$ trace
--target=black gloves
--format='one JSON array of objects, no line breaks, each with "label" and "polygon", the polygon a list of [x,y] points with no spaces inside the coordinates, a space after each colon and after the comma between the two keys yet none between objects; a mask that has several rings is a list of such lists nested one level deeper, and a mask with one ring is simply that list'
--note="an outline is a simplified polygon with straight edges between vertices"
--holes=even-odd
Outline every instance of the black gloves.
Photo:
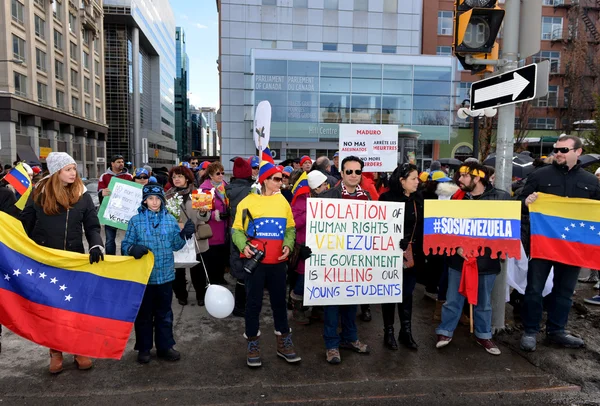
[{"label": "black gloves", "polygon": [[311,257],[312,253],[312,252],[311,248],[305,245],[301,245],[299,251],[299,255],[301,259],[305,260]]},{"label": "black gloves", "polygon": [[100,247],[93,247],[89,252],[89,260],[90,264],[97,263],[101,260],[104,260],[104,255]]},{"label": "black gloves", "polygon": [[147,254],[149,251],[147,247],[140,245],[134,245],[130,248],[129,253],[129,255],[133,256],[135,259],[139,259],[143,256]]},{"label": "black gloves", "polygon": [[188,219],[184,226],[184,227],[180,232],[180,237],[185,240],[189,239],[194,235],[195,231],[195,227],[194,223],[190,220]]},{"label": "black gloves", "polygon": [[405,238],[400,241],[400,247],[404,252],[408,248],[410,241],[410,239],[409,238]]},{"label": "black gloves", "polygon": [[219,213],[219,219],[222,220],[228,219],[230,216],[230,214],[228,210],[227,211]]}]

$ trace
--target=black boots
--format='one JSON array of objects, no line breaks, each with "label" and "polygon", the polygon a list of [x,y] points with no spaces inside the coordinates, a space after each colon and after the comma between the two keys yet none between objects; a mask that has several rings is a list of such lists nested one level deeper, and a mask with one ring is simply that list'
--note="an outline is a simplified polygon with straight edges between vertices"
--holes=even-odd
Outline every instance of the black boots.
[{"label": "black boots", "polygon": [[235,303],[233,313],[232,311],[233,316],[240,317],[245,317],[246,293],[245,286],[242,280],[237,280],[235,287],[235,293],[234,297],[235,299]]},{"label": "black boots", "polygon": [[415,341],[412,336],[411,326],[412,310],[412,303],[409,305],[404,303],[399,313],[401,324],[401,328],[398,339],[405,347],[416,350],[418,349],[418,345]]},{"label": "black boots", "polygon": [[398,345],[395,337],[393,324],[389,326],[385,326],[384,329],[384,344],[388,349],[393,350],[398,350]]},{"label": "black boots", "polygon": [[361,310],[360,319],[365,322],[370,322],[372,319],[371,311],[370,306],[369,304],[365,304],[361,305]]}]

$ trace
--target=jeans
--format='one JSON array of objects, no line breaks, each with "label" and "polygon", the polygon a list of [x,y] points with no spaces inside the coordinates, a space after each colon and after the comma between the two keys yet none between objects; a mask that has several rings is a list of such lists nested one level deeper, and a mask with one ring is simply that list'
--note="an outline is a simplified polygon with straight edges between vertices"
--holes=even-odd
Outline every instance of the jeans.
[{"label": "jeans", "polygon": [[[324,315],[324,326],[323,335],[325,342],[326,349],[339,348],[340,342],[353,342],[358,340],[358,335],[356,321],[357,305],[332,305],[323,307]],[[338,318],[341,317],[341,325],[342,327],[341,334],[338,334]]]},{"label": "jeans", "polygon": [[275,330],[282,333],[289,332],[286,298],[286,263],[274,264],[264,264],[260,263],[256,268],[252,274],[247,274],[245,279],[246,297],[245,328],[246,337],[254,337],[258,335],[259,329],[259,318],[262,307],[264,287],[267,287],[270,298],[271,308],[273,312],[274,324]]},{"label": "jeans", "polygon": [[299,296],[303,296],[304,292],[305,280],[305,274],[297,274],[297,276],[293,290],[294,294],[298,295]]},{"label": "jeans", "polygon": [[413,299],[413,293],[417,279],[417,273],[415,268],[405,269],[403,272],[402,303],[386,303],[381,305],[382,309],[383,323],[385,327],[394,325],[395,311],[396,306],[398,307],[398,311],[401,323],[411,322]]},{"label": "jeans", "polygon": [[[442,321],[436,330],[436,334],[452,337],[460,319],[465,301],[465,297],[458,292],[461,278],[461,272],[451,268],[448,268],[448,282],[447,297],[442,309]],[[492,339],[491,323],[492,313],[491,298],[491,294],[496,277],[496,274],[479,274],[478,282],[478,295],[477,304],[474,308],[474,324],[475,336],[480,339]]]},{"label": "jeans", "polygon": [[551,268],[554,267],[553,291],[545,298],[547,306],[547,313],[546,330],[547,334],[564,333],[572,303],[572,296],[579,276],[580,268],[546,260],[538,259],[530,259],[527,277],[527,285],[521,311],[521,315],[526,334],[535,335],[539,330],[542,317],[543,307],[542,293]]},{"label": "jeans", "polygon": [[154,336],[154,342],[158,351],[165,351],[173,347],[175,343],[173,336],[173,313],[171,308],[172,296],[172,283],[168,282],[160,285],[147,285],[137,317],[134,324],[135,328],[136,340],[134,349],[140,351],[150,351],[153,347],[153,334]]},{"label": "jeans", "polygon": [[448,287],[448,267],[446,263],[444,263],[444,267],[442,273],[440,277],[438,292],[438,301],[445,301],[446,299]]},{"label": "jeans", "polygon": [[116,255],[116,240],[117,228],[106,225],[105,226],[105,235],[106,239],[105,244],[105,253],[108,255]]}]

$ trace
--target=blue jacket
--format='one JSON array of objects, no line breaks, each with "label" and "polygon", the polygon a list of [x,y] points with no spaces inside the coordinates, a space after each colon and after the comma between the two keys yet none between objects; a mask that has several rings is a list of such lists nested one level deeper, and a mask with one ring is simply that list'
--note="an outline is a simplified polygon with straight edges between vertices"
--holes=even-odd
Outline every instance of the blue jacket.
[{"label": "blue jacket", "polygon": [[126,234],[121,246],[121,254],[125,256],[129,254],[130,248],[135,245],[142,245],[148,248],[154,254],[154,266],[148,284],[155,285],[167,283],[175,279],[174,262],[174,257],[173,252],[182,249],[186,243],[180,236],[180,228],[175,218],[162,207],[158,213],[151,211],[145,206],[141,206],[138,210],[138,214],[132,217],[129,222]]}]

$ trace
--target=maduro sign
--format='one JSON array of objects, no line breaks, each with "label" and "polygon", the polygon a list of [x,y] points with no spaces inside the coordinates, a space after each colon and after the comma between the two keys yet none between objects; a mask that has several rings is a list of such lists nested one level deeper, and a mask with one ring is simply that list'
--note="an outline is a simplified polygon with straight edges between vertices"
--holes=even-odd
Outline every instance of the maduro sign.
[{"label": "maduro sign", "polygon": [[403,238],[404,214],[404,203],[382,202],[351,200],[310,198],[307,202],[306,244],[311,248],[313,255],[306,261],[304,299],[304,305],[322,305],[384,303],[402,302],[402,276],[403,254],[398,242]]},{"label": "maduro sign", "polygon": [[396,168],[398,159],[398,125],[374,125],[352,124],[339,124],[339,145],[340,163],[345,157],[353,155],[357,156],[364,161],[363,172],[381,172],[392,171]]}]

